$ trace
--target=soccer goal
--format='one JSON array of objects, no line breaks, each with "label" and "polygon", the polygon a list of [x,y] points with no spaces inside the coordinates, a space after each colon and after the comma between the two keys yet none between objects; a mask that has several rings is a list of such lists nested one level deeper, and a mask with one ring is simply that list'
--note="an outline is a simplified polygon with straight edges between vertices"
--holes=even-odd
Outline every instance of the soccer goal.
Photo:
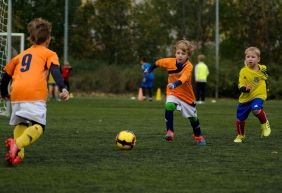
[{"label": "soccer goal", "polygon": [[[0,32],[3,33],[4,31],[7,32],[8,8],[7,0],[0,0]],[[7,36],[0,36],[0,80],[2,79],[3,73],[2,68],[6,65],[7,57]],[[7,116],[9,115],[7,111],[7,105],[5,101],[1,98],[0,99],[0,115],[3,115]]]},{"label": "soccer goal", "polygon": [[[9,0],[0,0],[0,80],[2,79],[3,73],[3,69],[4,67],[11,58],[24,50],[24,34],[22,33],[11,33],[11,16],[10,18],[11,13],[10,13],[9,9],[11,2],[9,5]],[[0,115],[7,116],[11,115],[10,114],[10,106],[11,106],[9,101],[4,101],[4,100],[0,98]]]}]

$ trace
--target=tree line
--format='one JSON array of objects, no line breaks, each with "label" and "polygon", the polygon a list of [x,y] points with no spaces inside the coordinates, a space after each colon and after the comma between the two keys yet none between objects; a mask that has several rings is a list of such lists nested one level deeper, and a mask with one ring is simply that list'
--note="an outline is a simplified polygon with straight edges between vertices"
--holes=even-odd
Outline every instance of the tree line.
[{"label": "tree line", "polygon": [[[215,57],[215,0],[106,0],[83,1],[77,0],[69,0],[69,55],[73,61],[77,61],[77,68],[84,68],[96,70],[102,64],[122,69],[135,66],[140,56],[147,56],[153,61],[158,58],[171,55],[171,47],[178,39],[187,39],[193,41],[196,47],[195,53],[192,59],[195,63],[195,54],[202,53],[207,56],[207,62],[211,72],[209,87],[210,95],[215,85]],[[270,1],[264,0],[219,0],[220,18],[220,86],[220,96],[233,96],[239,94],[235,91],[238,71],[243,64],[245,47],[256,46],[262,50],[261,62],[267,65],[270,73],[269,85],[271,98],[279,98],[282,93],[280,74],[282,70],[279,66],[281,60],[282,40],[281,32],[282,24],[282,0],[274,0]],[[13,0],[13,31],[27,33],[26,25],[33,17],[42,17],[53,23],[53,42],[50,49],[56,50],[61,57],[63,55],[64,1],[50,0]],[[88,67],[79,66],[82,60]],[[123,88],[130,91],[130,88]],[[96,64],[97,68],[92,66]]]}]

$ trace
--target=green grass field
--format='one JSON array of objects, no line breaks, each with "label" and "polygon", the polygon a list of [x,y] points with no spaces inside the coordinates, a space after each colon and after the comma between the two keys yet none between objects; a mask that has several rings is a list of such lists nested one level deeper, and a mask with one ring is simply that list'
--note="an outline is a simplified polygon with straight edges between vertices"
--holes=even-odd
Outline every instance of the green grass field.
[{"label": "green grass field", "polygon": [[[130,100],[129,97],[84,97],[82,98],[75,98],[66,103],[52,102],[48,103],[48,116],[46,132],[40,140],[26,148],[26,158],[22,165],[15,167],[8,167],[4,160],[5,149],[4,140],[12,134],[12,129],[8,124],[8,119],[0,117],[1,160],[0,165],[0,192],[18,193],[56,193],[73,192],[86,193],[100,192],[157,193],[161,192],[174,193],[182,192],[187,193],[255,193],[259,192],[266,193],[281,192],[282,188],[282,135],[281,124],[282,101],[267,101],[265,106],[272,128],[272,133],[269,138],[261,139],[258,120],[250,115],[246,127],[247,141],[243,144],[235,144],[233,140],[235,136],[234,124],[237,101],[229,99],[222,99],[213,104],[207,100],[207,104],[197,106],[203,132],[206,137],[208,145],[204,147],[196,146],[191,138],[192,130],[188,121],[182,117],[180,113],[175,112],[175,122],[176,138],[171,144],[163,140],[164,131],[163,102],[142,102]],[[114,143],[115,137],[119,130],[133,129],[137,137],[137,143],[132,151],[122,151],[117,149]]]}]

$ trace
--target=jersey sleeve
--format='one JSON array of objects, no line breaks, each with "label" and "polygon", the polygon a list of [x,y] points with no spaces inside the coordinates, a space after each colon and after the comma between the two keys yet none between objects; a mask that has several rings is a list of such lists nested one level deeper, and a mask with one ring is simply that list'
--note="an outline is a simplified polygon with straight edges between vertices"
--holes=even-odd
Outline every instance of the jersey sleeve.
[{"label": "jersey sleeve", "polygon": [[244,68],[240,70],[239,77],[238,88],[240,88],[244,86],[246,86],[247,83],[246,82],[245,77],[244,79],[245,75],[244,76],[245,72],[244,74]]},{"label": "jersey sleeve", "polygon": [[262,79],[267,80],[268,78],[267,67],[264,65],[259,65],[260,70],[263,74]]},{"label": "jersey sleeve", "polygon": [[11,76],[15,73],[14,72],[16,66],[19,62],[19,56],[17,56],[13,58],[12,59],[4,68],[4,71],[10,76]]},{"label": "jersey sleeve", "polygon": [[168,62],[167,63],[168,59],[167,58],[164,58],[160,59],[155,62],[156,66],[164,68],[167,68]]},{"label": "jersey sleeve", "polygon": [[51,64],[58,65],[59,65],[59,59],[56,53],[55,52],[51,52],[48,58],[47,59],[47,68],[50,69],[51,65]]}]

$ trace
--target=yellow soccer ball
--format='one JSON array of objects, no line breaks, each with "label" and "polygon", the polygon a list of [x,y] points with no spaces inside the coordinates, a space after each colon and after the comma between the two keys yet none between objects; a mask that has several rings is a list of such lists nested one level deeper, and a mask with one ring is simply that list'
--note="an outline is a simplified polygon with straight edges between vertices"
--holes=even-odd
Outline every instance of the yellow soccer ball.
[{"label": "yellow soccer ball", "polygon": [[136,142],[136,138],[135,134],[132,131],[126,130],[122,131],[120,131],[117,135],[115,139],[115,142],[118,148],[122,150],[130,150],[135,146]]}]

